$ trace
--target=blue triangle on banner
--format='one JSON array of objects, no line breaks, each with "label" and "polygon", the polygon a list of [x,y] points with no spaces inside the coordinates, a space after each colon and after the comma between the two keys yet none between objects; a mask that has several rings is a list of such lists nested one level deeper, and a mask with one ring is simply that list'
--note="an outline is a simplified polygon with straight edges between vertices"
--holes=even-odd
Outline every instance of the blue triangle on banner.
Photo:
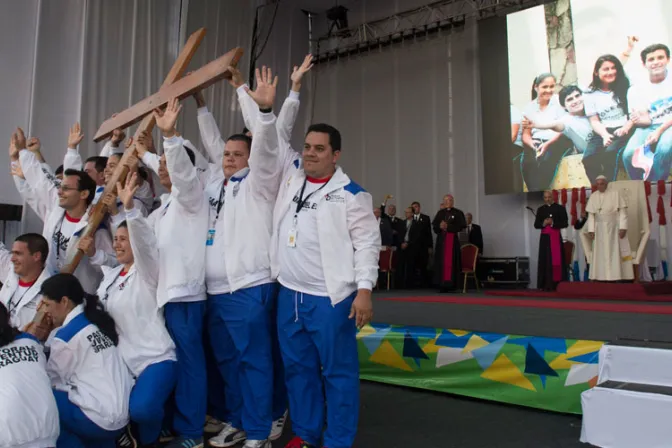
[{"label": "blue triangle on banner", "polygon": [[386,335],[390,332],[390,327],[383,329],[371,334],[363,337],[361,339],[364,344],[371,355],[378,349]]},{"label": "blue triangle on banner", "polygon": [[587,364],[598,364],[599,360],[599,351],[589,353],[570,358],[567,360],[572,361],[579,362]]},{"label": "blue triangle on banner", "polygon": [[458,348],[464,348],[467,344],[471,336],[471,333],[459,337],[455,335],[451,332],[447,330],[443,330],[441,334],[437,339],[435,344],[438,346]]},{"label": "blue triangle on banner", "polygon": [[419,365],[419,359],[429,359],[428,355],[424,352],[412,335],[408,331],[404,337],[403,356],[404,357],[414,358]]},{"label": "blue triangle on banner", "polygon": [[501,349],[505,344],[508,338],[509,337],[505,336],[500,339],[480,348],[472,350],[471,353],[478,363],[480,367],[484,370],[488,369],[494,361],[499,353]]},{"label": "blue triangle on banner", "polygon": [[[557,372],[551,368],[541,355],[537,351],[533,346],[528,346],[526,355],[525,366],[525,373],[529,374],[533,374],[543,376],[552,376],[557,377],[559,376]],[[545,379],[541,382],[545,384]]]},{"label": "blue triangle on banner", "polygon": [[537,352],[543,355],[546,351],[550,351],[558,353],[567,353],[567,344],[565,339],[541,337],[522,337],[520,338],[510,338],[507,343],[517,345],[534,347]]}]

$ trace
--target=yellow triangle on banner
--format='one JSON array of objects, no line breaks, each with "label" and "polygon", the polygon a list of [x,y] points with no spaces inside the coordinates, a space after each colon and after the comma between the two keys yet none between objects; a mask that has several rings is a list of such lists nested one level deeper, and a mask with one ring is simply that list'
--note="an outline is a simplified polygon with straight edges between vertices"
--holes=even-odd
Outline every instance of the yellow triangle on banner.
[{"label": "yellow triangle on banner", "polygon": [[557,370],[570,369],[574,364],[578,364],[574,361],[568,361],[569,356],[566,354],[561,354],[548,364],[552,369]]},{"label": "yellow triangle on banner", "polygon": [[596,341],[579,340],[574,344],[568,348],[567,353],[567,357],[570,358],[578,356],[597,351],[599,351],[604,344],[604,342]]},{"label": "yellow triangle on banner", "polygon": [[438,353],[439,351],[442,347],[436,345],[436,342],[438,338],[437,339],[433,339],[428,342],[422,349],[424,353],[428,354],[433,353]]},{"label": "yellow triangle on banner", "polygon": [[470,332],[467,331],[450,329],[447,331],[449,331],[453,334],[458,337],[461,337],[466,335]]},{"label": "yellow triangle on banner", "polygon": [[489,344],[487,341],[476,335],[473,335],[469,340],[467,344],[462,351],[462,353],[469,353],[474,350],[485,346]]},{"label": "yellow triangle on banner", "polygon": [[481,375],[482,378],[498,382],[512,385],[532,391],[536,391],[534,386],[524,375],[520,370],[506,355],[502,354],[493,362],[489,368],[484,371]]},{"label": "yellow triangle on banner", "polygon": [[413,372],[413,370],[396,351],[389,341],[383,341],[379,348],[374,353],[369,359],[372,362],[394,368],[411,372]]},{"label": "yellow triangle on banner", "polygon": [[356,336],[357,340],[358,339],[375,333],[376,331],[371,325],[367,324],[359,330]]}]

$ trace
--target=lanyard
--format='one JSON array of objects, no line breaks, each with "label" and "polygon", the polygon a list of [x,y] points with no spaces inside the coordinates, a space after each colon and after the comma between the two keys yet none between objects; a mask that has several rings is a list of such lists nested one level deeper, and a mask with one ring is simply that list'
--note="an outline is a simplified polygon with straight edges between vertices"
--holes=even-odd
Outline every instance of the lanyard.
[{"label": "lanyard", "polygon": [[15,310],[16,310],[23,300],[27,293],[31,290],[35,283],[34,283],[29,287],[27,288],[15,304],[12,307],[13,300],[16,295],[16,290],[12,295],[12,296],[9,301],[8,304],[7,308],[10,315],[10,317]]},{"label": "lanyard", "polygon": [[322,189],[327,185],[329,181],[326,182],[316,190],[308,194],[305,198],[303,197],[305,190],[307,182],[307,177],[304,181],[297,204],[295,215],[295,220],[298,216],[299,211],[300,212],[304,205],[312,195],[318,192]]},{"label": "lanyard", "polygon": [[[119,271],[119,272],[114,279],[108,286],[105,291],[105,295],[103,299],[101,300],[107,300],[109,296],[109,292],[110,290],[115,284],[121,275],[123,271],[123,269]],[[126,274],[126,278],[119,284],[119,290],[123,289],[124,286],[126,282],[126,281],[133,275],[127,272]]]},{"label": "lanyard", "polygon": [[227,182],[227,180],[224,180],[221,188],[217,205],[216,209],[217,213],[216,212],[215,222],[217,221],[225,199],[225,194]]},{"label": "lanyard", "polygon": [[59,237],[63,236],[62,232],[62,228],[63,222],[65,218],[65,213],[60,219],[58,228],[56,244],[56,257],[57,261],[60,260],[60,248],[61,238]]}]

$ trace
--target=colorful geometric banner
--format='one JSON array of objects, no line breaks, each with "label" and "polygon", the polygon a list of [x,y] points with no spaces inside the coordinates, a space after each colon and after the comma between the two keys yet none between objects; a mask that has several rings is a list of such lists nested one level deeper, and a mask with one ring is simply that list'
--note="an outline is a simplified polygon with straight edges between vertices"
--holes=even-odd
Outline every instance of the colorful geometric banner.
[{"label": "colorful geometric banner", "polygon": [[520,336],[459,330],[378,324],[364,326],[357,334],[361,379],[444,392],[560,412],[581,414],[580,394],[596,384],[598,372],[598,353],[604,342],[553,338]]}]

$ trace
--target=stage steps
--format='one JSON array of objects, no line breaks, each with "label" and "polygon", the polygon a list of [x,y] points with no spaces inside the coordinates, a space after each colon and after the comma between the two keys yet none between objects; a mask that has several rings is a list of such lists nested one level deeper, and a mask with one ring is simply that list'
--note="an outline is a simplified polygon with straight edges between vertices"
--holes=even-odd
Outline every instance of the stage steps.
[{"label": "stage steps", "polygon": [[583,393],[581,398],[583,413],[581,441],[603,448],[655,448],[672,446],[672,426],[668,421],[672,411],[672,343],[665,342],[624,340],[605,344],[599,352],[599,370],[597,386]]}]

